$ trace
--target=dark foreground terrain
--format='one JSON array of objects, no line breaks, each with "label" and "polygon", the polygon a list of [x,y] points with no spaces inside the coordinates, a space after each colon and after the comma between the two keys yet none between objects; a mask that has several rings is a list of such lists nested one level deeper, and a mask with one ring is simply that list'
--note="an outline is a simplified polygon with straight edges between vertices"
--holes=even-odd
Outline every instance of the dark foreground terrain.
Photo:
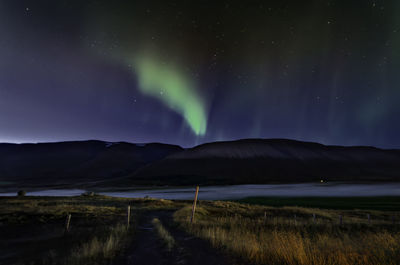
[{"label": "dark foreground terrain", "polygon": [[43,188],[47,187],[82,188],[123,187],[135,185],[173,185],[177,186],[198,184],[207,185],[292,183],[317,182],[322,179],[326,181],[381,182],[400,181],[400,150],[387,150],[370,147],[356,147],[326,146],[321,144],[282,139],[246,139],[237,141],[209,143],[186,149],[173,145],[155,143],[145,144],[135,144],[123,142],[112,143],[99,141],[67,142],[31,144],[0,144],[0,187],[4,190],[8,188],[38,187]]},{"label": "dark foreground terrain", "polygon": [[[212,247],[206,240],[195,237],[180,229],[178,225],[173,219],[174,212],[188,204],[187,202],[174,202],[165,200],[143,199],[123,199],[100,196],[81,196],[73,198],[28,197],[24,198],[0,198],[0,264],[113,264],[117,265],[140,264],[205,264],[236,264],[235,259]],[[175,241],[169,249],[164,239],[158,232],[153,222],[156,217]],[[65,231],[66,217],[71,213],[71,220],[69,231]],[[127,205],[131,207],[130,224],[127,228]]]},{"label": "dark foreground terrain", "polygon": [[[400,216],[398,207],[389,207],[398,204],[400,199],[396,197],[378,198],[364,198],[361,204],[366,206],[359,210],[360,201],[353,198],[321,198],[311,201],[306,198],[299,199],[299,203],[306,207],[291,206],[294,199],[284,198],[265,198],[247,199],[252,204],[224,201],[199,201],[194,223],[190,223],[191,201],[175,201],[151,199],[125,199],[94,195],[90,195],[73,197],[0,197],[0,264],[111,264],[115,265],[136,264],[300,264],[394,264],[400,259]],[[71,213],[70,228],[66,231],[66,218]],[[129,227],[127,223],[127,210],[129,204],[131,210]],[[325,200],[325,209],[317,208]]]},{"label": "dark foreground terrain", "polygon": [[[237,264],[238,261],[224,253],[219,251],[211,246],[207,241],[193,236],[179,228],[173,221],[173,211],[162,211],[150,211],[139,217],[136,229],[135,242],[125,251],[126,256],[121,257],[113,263],[117,265],[140,264],[166,264],[170,265],[177,264],[188,264],[192,265],[217,264],[224,265],[233,264]],[[173,238],[174,243],[171,249],[168,248],[163,240],[157,232],[152,222],[155,218],[159,219]]]}]

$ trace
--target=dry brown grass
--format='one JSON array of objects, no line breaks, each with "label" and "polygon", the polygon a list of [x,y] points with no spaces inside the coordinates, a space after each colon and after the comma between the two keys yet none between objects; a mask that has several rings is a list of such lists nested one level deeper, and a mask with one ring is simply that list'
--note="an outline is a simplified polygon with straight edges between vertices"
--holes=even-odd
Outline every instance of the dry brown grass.
[{"label": "dry brown grass", "polygon": [[160,220],[158,218],[154,218],[152,221],[152,223],[157,231],[158,236],[162,239],[166,246],[169,251],[172,250],[173,246],[175,245],[175,241],[173,237],[171,235],[165,228],[162,224]]},{"label": "dry brown grass", "polygon": [[65,264],[91,264],[95,261],[103,261],[101,263],[109,260],[113,258],[125,245],[128,240],[128,230],[125,225],[119,224],[110,228],[107,235],[100,239],[98,237],[94,237],[89,241],[80,245],[72,250],[70,256],[66,259]]},{"label": "dry brown grass", "polygon": [[[337,265],[364,264],[368,265],[385,264],[399,264],[400,258],[400,232],[388,220],[376,221],[371,226],[366,223],[364,212],[356,211],[341,211],[310,209],[295,207],[276,208],[244,205],[238,205],[234,203],[216,202],[214,203],[206,203],[197,209],[196,222],[192,225],[188,222],[190,214],[190,207],[184,208],[175,213],[174,218],[189,232],[199,237],[209,240],[213,246],[224,249],[252,263],[259,264],[291,264],[302,265],[310,264]],[[391,214],[375,211],[373,216],[382,218]],[[344,215],[344,225],[340,226],[337,218],[339,214]],[[316,223],[313,222],[312,213],[316,213],[317,217]],[[265,220],[263,212],[268,212]]]},{"label": "dry brown grass", "polygon": [[[77,243],[70,249],[68,249],[66,253],[54,250],[49,251],[45,257],[43,257],[42,261],[36,263],[47,265],[47,264],[74,265],[103,264],[109,264],[116,255],[122,252],[126,245],[131,239],[133,231],[127,229],[126,225],[120,224],[102,227],[102,229],[98,229],[94,235],[83,242]],[[79,237],[79,235],[71,235],[68,237]]]},{"label": "dry brown grass", "polygon": [[130,204],[132,212],[152,210],[163,209],[175,209],[182,207],[183,203],[176,203],[169,200],[146,198],[119,198],[99,195],[93,196],[61,197],[0,197],[0,223],[9,224],[18,224],[31,223],[35,217],[35,222],[45,223],[52,220],[63,219],[68,214],[72,214],[73,218],[77,216],[88,218],[112,218],[116,216],[122,216],[126,215],[126,207]]}]

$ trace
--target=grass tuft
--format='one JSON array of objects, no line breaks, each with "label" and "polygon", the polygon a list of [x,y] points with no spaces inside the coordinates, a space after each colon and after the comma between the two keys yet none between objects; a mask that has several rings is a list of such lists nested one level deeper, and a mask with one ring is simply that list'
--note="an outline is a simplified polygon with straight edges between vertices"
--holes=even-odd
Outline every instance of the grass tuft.
[{"label": "grass tuft", "polygon": [[171,251],[175,244],[175,240],[174,239],[171,235],[165,228],[162,224],[160,220],[158,218],[154,218],[152,221],[152,223],[157,231],[158,234],[165,244],[168,250]]}]

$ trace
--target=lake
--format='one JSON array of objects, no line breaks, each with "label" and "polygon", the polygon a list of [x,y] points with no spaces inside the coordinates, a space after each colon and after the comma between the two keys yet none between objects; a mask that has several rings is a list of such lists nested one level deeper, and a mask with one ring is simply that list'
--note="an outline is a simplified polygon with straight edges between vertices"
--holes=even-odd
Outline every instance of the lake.
[{"label": "lake", "polygon": [[[362,184],[340,183],[304,183],[300,184],[281,184],[259,185],[242,185],[220,186],[208,186],[200,187],[199,195],[199,199],[208,200],[216,200],[239,199],[256,196],[277,196],[300,197],[310,196],[319,197],[341,197],[364,196],[400,196],[400,183],[386,183]],[[193,199],[195,187],[184,187],[182,188],[169,188],[144,190],[114,191],[108,191],[98,192],[99,194],[117,197],[136,198],[142,198],[146,196],[154,198],[186,200]],[[77,196],[85,192],[85,190],[77,189],[50,189],[37,191],[27,192],[27,196]],[[0,196],[14,196],[17,194],[8,192],[6,193],[0,193]]]}]

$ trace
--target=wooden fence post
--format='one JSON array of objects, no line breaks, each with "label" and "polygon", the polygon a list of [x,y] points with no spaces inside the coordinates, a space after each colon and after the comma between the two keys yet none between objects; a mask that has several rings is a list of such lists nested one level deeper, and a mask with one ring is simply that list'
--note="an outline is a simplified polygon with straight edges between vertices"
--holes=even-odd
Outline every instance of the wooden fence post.
[{"label": "wooden fence post", "polygon": [[316,215],[317,214],[313,213],[313,221],[314,225],[316,221]]},{"label": "wooden fence post", "polygon": [[192,209],[191,221],[189,222],[193,223],[194,222],[194,218],[196,207],[198,195],[199,190],[199,186],[196,186],[196,190],[193,204]]},{"label": "wooden fence post", "polygon": [[130,222],[130,214],[131,212],[130,205],[128,205],[127,210],[127,228],[129,228]]},{"label": "wooden fence post", "polygon": [[294,224],[297,225],[297,217],[295,213],[294,216]]},{"label": "wooden fence post", "polygon": [[371,223],[370,214],[367,214],[368,224],[370,224]]},{"label": "wooden fence post", "polygon": [[69,231],[70,224],[71,218],[71,214],[68,214],[66,218],[65,228],[64,230],[64,234],[67,234]]},{"label": "wooden fence post", "polygon": [[339,215],[339,223],[341,227],[343,224],[343,216],[341,215]]},{"label": "wooden fence post", "polygon": [[266,224],[266,218],[267,220],[266,212],[265,210],[264,215],[264,224]]},{"label": "wooden fence post", "polygon": [[392,215],[392,224],[395,225],[395,217],[396,216]]}]

